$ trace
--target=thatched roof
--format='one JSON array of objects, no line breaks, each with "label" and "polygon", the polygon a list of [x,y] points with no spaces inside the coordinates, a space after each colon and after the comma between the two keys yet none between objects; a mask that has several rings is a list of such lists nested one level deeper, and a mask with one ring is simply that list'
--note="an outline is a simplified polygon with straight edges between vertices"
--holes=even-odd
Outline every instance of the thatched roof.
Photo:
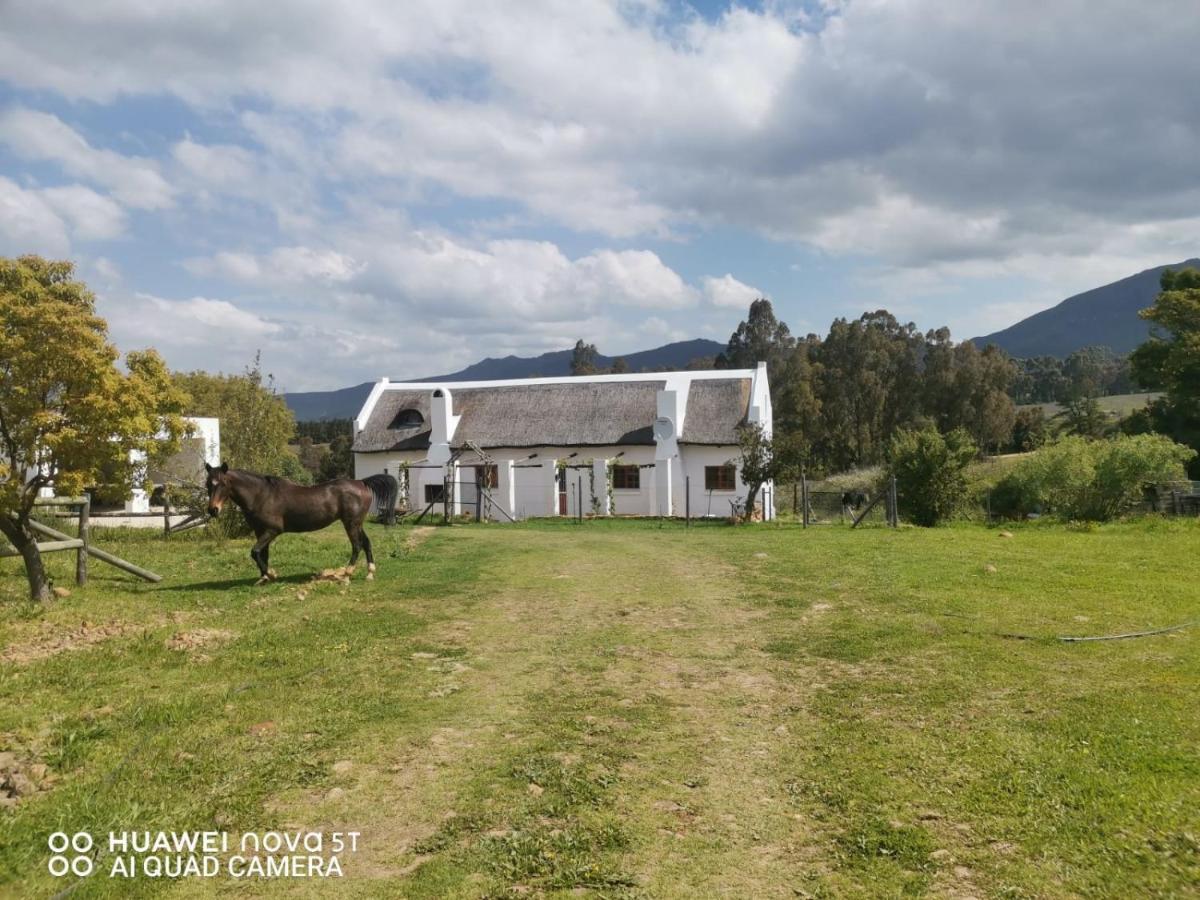
[{"label": "thatched roof", "polygon": [[[471,441],[485,448],[523,448],[549,446],[653,445],[658,392],[666,388],[666,380],[651,379],[614,381],[566,380],[560,382],[461,387],[450,386],[455,414],[461,417],[451,441],[456,448]],[[356,437],[353,450],[366,452],[429,448],[430,440],[430,392],[438,386],[431,384],[428,390],[383,390],[365,427]],[[731,445],[737,442],[735,427],[746,419],[750,393],[749,378],[691,380],[683,439],[687,443]],[[410,408],[419,412],[425,423],[415,427],[398,427],[396,417]]]},{"label": "thatched roof", "polygon": [[[418,449],[428,448],[430,444],[430,390],[387,390],[380,395],[365,428],[355,437],[353,450],[361,452]],[[392,427],[399,413],[413,408],[421,414],[423,425],[415,427]]]},{"label": "thatched roof", "polygon": [[654,445],[652,428],[656,413],[656,396],[666,383],[662,381],[615,382],[581,382],[462,389],[454,393],[455,412],[462,415],[452,443],[459,446],[469,440],[485,447],[587,446],[631,444]]},{"label": "thatched roof", "polygon": [[681,443],[719,445],[732,445],[737,443],[736,429],[746,421],[751,393],[751,381],[747,378],[729,378],[731,379],[693,380],[690,385]]}]

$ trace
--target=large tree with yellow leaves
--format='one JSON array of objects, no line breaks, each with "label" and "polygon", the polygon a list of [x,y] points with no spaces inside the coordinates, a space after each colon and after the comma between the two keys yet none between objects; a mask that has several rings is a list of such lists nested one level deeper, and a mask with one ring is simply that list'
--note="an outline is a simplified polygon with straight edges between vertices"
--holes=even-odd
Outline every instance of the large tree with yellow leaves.
[{"label": "large tree with yellow leaves", "polygon": [[29,521],[39,489],[51,485],[58,494],[75,494],[100,479],[126,487],[141,477],[140,467],[130,461],[130,451],[140,450],[151,460],[176,451],[184,424],[181,416],[187,396],[174,386],[163,360],[153,350],[127,353],[124,372],[118,366],[119,352],[108,342],[106,321],[95,313],[95,296],[74,275],[73,263],[23,255],[17,259],[0,258],[0,533],[22,554],[33,600],[48,599],[49,586]]}]

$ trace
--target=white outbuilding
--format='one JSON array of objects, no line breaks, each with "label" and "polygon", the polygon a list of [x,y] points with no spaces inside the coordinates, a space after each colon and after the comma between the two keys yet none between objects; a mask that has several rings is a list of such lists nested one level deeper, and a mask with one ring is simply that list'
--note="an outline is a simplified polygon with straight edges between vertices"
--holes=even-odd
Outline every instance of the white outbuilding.
[{"label": "white outbuilding", "polygon": [[[376,382],[355,421],[354,453],[356,478],[387,472],[401,481],[401,505],[418,510],[449,496],[453,514],[473,510],[481,484],[490,501],[514,519],[562,515],[728,516],[748,495],[738,464],[738,426],[758,422],[770,436],[772,413],[765,363],[753,369],[673,372],[462,382]],[[773,489],[768,483],[755,504],[764,519],[774,518]]]}]

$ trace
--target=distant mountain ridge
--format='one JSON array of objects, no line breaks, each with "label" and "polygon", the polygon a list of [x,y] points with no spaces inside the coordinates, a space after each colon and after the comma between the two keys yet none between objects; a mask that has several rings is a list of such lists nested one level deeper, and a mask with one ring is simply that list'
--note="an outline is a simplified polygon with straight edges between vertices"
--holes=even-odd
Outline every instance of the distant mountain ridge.
[{"label": "distant mountain ridge", "polygon": [[972,340],[979,346],[996,344],[1014,357],[1052,356],[1062,358],[1083,347],[1102,345],[1122,354],[1130,352],[1147,339],[1150,324],[1137,316],[1140,310],[1151,305],[1160,288],[1160,278],[1164,270],[1200,266],[1200,259],[1192,258],[1179,263],[1154,267],[1115,282],[1069,297],[1053,307],[1035,314],[1005,329]]},{"label": "distant mountain ridge", "polygon": [[[403,379],[407,381],[433,382],[512,379],[540,376],[553,377],[569,375],[572,349],[550,352],[534,357],[509,356],[501,358],[486,358],[457,372],[437,376]],[[358,413],[373,384],[368,382],[356,386],[330,391],[284,393],[284,399],[298,421],[353,417]],[[706,339],[696,339],[667,344],[656,348],[622,355],[631,373],[683,368],[697,358],[714,356],[726,349],[724,344]],[[600,368],[610,367],[618,357],[600,354],[597,359]]]}]

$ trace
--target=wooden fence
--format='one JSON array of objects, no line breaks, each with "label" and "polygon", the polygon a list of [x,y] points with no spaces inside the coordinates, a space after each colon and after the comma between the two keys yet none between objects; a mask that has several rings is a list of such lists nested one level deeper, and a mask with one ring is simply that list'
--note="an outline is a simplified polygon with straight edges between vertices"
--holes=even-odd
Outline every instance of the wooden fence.
[{"label": "wooden fence", "polygon": [[[75,550],[76,554],[76,585],[85,585],[88,577],[88,559],[92,557],[148,581],[158,583],[163,577],[112,554],[92,546],[90,542],[90,517],[91,503],[88,494],[77,497],[61,497],[39,498],[35,501],[35,508],[56,508],[77,509],[78,534],[74,537],[35,520],[29,520],[29,526],[34,532],[53,540],[37,542],[39,553],[46,553]],[[0,548],[0,557],[20,556],[19,551],[13,548]]]}]

